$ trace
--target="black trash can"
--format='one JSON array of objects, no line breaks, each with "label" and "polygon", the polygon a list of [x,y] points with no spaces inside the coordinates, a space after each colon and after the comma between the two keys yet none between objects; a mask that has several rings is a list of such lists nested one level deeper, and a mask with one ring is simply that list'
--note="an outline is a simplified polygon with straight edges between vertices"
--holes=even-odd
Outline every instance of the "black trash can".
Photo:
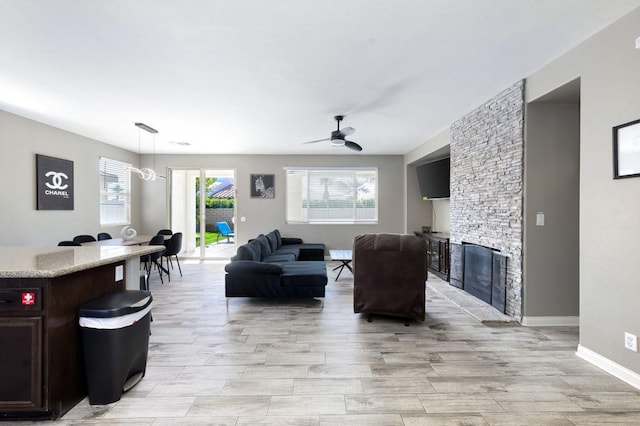
[{"label": "black trash can", "polygon": [[150,291],[128,290],[101,297],[84,305],[79,310],[79,319],[82,335],[85,369],[87,380],[89,400],[91,405],[99,405],[108,404],[119,400],[124,392],[132,388],[145,375],[149,343],[152,297]]}]

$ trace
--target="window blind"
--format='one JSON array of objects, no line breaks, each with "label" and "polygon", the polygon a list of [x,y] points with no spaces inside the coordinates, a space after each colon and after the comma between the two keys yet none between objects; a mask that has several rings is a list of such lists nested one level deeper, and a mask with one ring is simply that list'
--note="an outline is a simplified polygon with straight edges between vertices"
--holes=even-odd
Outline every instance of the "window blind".
[{"label": "window blind", "polygon": [[100,221],[101,225],[123,225],[130,224],[130,202],[131,198],[130,189],[130,170],[131,164],[116,160],[104,157],[100,157],[99,162],[100,190]]},{"label": "window blind", "polygon": [[377,200],[377,180],[378,171],[374,168],[353,169],[333,168],[286,168],[286,223],[376,223],[378,219]]}]

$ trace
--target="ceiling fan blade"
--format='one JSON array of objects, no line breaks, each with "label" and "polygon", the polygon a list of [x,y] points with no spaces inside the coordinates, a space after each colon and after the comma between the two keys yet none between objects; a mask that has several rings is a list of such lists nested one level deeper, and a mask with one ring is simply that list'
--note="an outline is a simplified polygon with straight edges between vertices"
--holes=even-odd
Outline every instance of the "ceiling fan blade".
[{"label": "ceiling fan blade", "polygon": [[341,128],[340,133],[344,136],[348,136],[354,133],[355,131],[356,130],[352,127],[347,127],[342,129]]},{"label": "ceiling fan blade", "polygon": [[327,141],[331,140],[331,138],[326,138],[322,139],[316,140],[305,142],[302,144],[307,144],[320,142]]},{"label": "ceiling fan blade", "polygon": [[345,145],[346,147],[356,151],[362,151],[362,147],[358,144],[352,141],[345,140]]}]

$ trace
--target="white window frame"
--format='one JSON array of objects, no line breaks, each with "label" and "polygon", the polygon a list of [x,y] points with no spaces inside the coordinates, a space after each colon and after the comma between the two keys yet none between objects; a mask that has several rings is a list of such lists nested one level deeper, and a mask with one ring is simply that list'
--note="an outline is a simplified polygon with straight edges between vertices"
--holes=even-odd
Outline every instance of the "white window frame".
[{"label": "white window frame", "polygon": [[[286,224],[378,224],[378,169],[374,167],[285,167],[286,194],[285,219]],[[312,185],[319,178],[330,178],[331,175],[339,176],[338,182],[332,191],[325,185],[325,193],[329,193],[329,203],[351,203],[350,207],[335,207],[315,208],[311,206],[317,203],[321,204],[322,200],[318,195],[319,187]],[[362,192],[358,181],[366,178],[374,180],[366,185],[369,187],[367,192]],[[345,188],[344,182],[345,176],[349,179],[349,175],[353,176],[352,193],[349,197],[349,187]],[[358,207],[358,201],[373,200],[374,207]],[[372,196],[362,198],[362,194],[368,194]],[[343,186],[340,190],[336,189],[339,185]]]},{"label": "white window frame", "polygon": [[130,225],[131,221],[131,164],[122,161],[100,156],[98,165],[99,173],[99,181],[100,225],[105,226]]}]

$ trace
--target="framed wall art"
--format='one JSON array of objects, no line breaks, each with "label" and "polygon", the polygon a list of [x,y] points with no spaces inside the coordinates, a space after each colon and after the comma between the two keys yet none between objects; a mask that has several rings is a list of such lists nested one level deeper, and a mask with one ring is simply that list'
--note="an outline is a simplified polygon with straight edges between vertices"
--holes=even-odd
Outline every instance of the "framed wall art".
[{"label": "framed wall art", "polygon": [[36,154],[36,188],[37,210],[74,210],[74,170],[73,161],[48,156],[44,155]]},{"label": "framed wall art", "polygon": [[251,184],[250,193],[252,198],[275,198],[275,174],[251,174],[250,177]]},{"label": "framed wall art", "polygon": [[623,178],[636,177],[640,177],[640,119],[613,127],[613,152],[614,174],[614,179],[619,179]]}]

